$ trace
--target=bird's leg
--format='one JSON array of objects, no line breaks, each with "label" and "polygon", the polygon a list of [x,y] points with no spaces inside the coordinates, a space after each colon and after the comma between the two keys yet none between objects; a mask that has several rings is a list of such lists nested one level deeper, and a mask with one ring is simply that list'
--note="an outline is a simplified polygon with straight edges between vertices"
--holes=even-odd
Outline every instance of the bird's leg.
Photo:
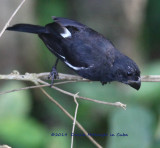
[{"label": "bird's leg", "polygon": [[53,66],[49,76],[48,75],[48,79],[51,79],[51,85],[50,85],[52,88],[54,81],[54,79],[58,78],[58,73],[56,69],[59,59],[57,57],[57,59],[54,66]]},{"label": "bird's leg", "polygon": [[107,82],[101,82],[102,86],[103,85],[107,84]]}]

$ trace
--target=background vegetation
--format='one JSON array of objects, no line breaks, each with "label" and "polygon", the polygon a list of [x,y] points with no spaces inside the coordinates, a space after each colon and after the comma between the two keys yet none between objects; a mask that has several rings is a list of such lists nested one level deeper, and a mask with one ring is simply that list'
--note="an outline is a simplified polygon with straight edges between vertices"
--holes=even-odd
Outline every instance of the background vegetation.
[{"label": "background vegetation", "polygon": [[[118,1],[114,0],[67,0],[37,0],[35,1],[26,1],[18,13],[13,20],[11,24],[22,23],[27,23],[43,25],[52,22],[51,16],[59,16],[71,18],[81,22],[93,28],[111,40],[116,46],[120,50],[136,61],[140,68],[142,75],[160,75],[160,0],[122,0]],[[120,108],[98,104],[78,99],[79,105],[77,120],[85,127],[89,133],[102,134],[106,133],[111,134],[124,133],[129,135],[125,137],[109,136],[100,136],[94,137],[103,147],[112,148],[160,148],[160,83],[142,83],[141,89],[137,91],[125,85],[115,82],[103,86],[98,82],[81,82],[77,83],[61,85],[60,88],[75,93],[80,92],[80,95],[83,96],[110,102],[122,102],[128,105],[126,112]],[[71,132],[72,126],[72,122],[56,105],[52,103],[37,89],[12,93],[0,96],[0,144],[7,144],[13,147],[20,148],[49,148],[58,147],[63,148],[70,147]],[[28,72],[35,73],[50,71],[56,59],[54,55],[52,55],[39,38],[35,35],[20,33],[6,31],[0,40],[0,74],[6,74],[11,73],[15,69],[22,73]],[[0,0],[0,30],[21,1],[22,0]],[[46,88],[47,92],[55,99],[59,102],[72,114],[74,114],[75,106],[73,99],[54,90]],[[31,83],[14,81],[0,81],[0,92],[7,90],[24,87],[32,84]],[[75,148],[88,147],[95,147],[86,137],[76,136],[74,142]],[[58,71],[64,73],[74,73],[61,62],[58,65]],[[50,133],[67,133],[67,136],[54,137]],[[76,126],[75,133],[83,134]]]}]

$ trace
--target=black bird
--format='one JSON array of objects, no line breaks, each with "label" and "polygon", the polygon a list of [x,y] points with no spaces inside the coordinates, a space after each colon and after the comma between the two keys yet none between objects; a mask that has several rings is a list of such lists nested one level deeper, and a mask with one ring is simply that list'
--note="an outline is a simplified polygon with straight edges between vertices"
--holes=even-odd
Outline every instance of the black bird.
[{"label": "black bird", "polygon": [[102,35],[90,28],[76,21],[60,17],[52,17],[54,21],[53,23],[50,23],[45,26],[41,26],[28,24],[17,24],[11,27],[8,27],[7,30],[25,32],[37,34],[43,41],[47,47],[57,58],[56,64],[53,67],[50,76],[52,79],[51,85],[53,85],[53,81],[57,73],[56,68],[58,61],[58,59],[62,60],[65,64],[73,70],[79,75],[85,78],[95,81],[99,81],[103,84],[113,81],[118,81],[129,85],[134,88],[138,90],[141,85],[140,75],[140,71],[138,67],[135,62],[115,48],[112,43],[108,40]]}]

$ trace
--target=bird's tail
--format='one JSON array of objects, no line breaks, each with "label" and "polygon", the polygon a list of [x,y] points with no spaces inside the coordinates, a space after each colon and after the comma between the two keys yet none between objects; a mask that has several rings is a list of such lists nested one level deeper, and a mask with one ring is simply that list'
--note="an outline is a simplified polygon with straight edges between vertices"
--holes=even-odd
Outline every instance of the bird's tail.
[{"label": "bird's tail", "polygon": [[44,33],[46,32],[45,27],[40,26],[36,25],[26,24],[18,24],[14,25],[12,27],[8,27],[6,30],[14,31],[25,32],[37,34]]}]

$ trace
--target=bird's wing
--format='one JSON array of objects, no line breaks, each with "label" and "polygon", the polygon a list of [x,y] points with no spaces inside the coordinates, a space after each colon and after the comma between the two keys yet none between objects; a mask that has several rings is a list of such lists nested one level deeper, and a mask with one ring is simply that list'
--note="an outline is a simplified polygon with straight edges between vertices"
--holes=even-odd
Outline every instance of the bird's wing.
[{"label": "bird's wing", "polygon": [[43,34],[39,35],[46,45],[55,55],[59,57],[70,67],[75,70],[84,69],[84,68],[93,67],[99,65],[104,64],[109,67],[113,66],[114,58],[114,48],[112,44],[106,39],[101,35],[95,31],[80,23],[75,21],[63,18],[57,17],[53,17],[54,21],[55,22],[47,25],[46,26],[47,32],[50,32],[47,34]]},{"label": "bird's wing", "polygon": [[67,27],[65,26],[70,26],[80,28],[87,27],[85,25],[73,20],[67,19],[62,17],[58,17],[52,16],[52,18],[54,21],[55,22],[61,25],[62,26]]},{"label": "bird's wing", "polygon": [[67,46],[68,42],[64,39],[64,33],[66,36],[65,28],[58,24],[54,22],[54,23],[47,24],[45,27],[45,33],[42,33],[38,34],[40,38],[44,41],[45,44],[52,53],[53,53],[59,58],[63,60],[66,58],[64,58],[65,56],[64,51]]}]

